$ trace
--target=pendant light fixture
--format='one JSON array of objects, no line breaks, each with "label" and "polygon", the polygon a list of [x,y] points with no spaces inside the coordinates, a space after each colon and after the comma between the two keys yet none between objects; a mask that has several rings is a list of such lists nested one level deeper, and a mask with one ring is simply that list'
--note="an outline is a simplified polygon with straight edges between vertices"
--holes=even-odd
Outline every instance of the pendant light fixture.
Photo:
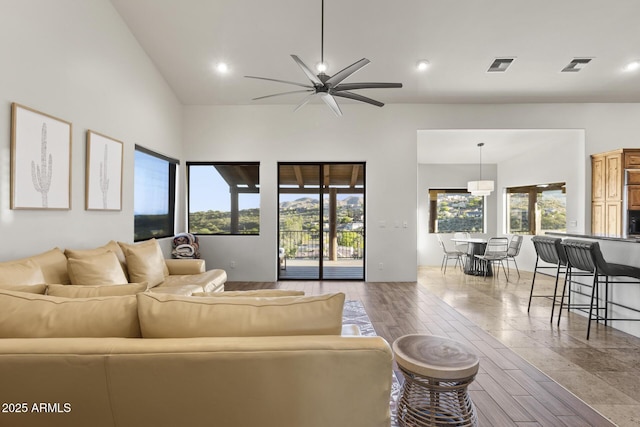
[{"label": "pendant light fixture", "polygon": [[482,148],[484,145],[484,143],[478,143],[477,145],[480,151],[480,159],[479,166],[480,172],[478,181],[469,181],[468,184],[467,189],[472,195],[477,196],[488,196],[494,189],[494,180],[482,180]]}]

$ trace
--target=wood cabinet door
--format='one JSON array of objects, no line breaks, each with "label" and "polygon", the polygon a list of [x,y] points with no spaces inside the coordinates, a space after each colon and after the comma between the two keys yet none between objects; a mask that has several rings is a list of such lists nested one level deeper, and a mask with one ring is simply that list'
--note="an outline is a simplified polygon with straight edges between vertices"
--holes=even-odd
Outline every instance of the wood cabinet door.
[{"label": "wood cabinet door", "polygon": [[628,201],[627,199],[628,205],[628,209],[635,210],[640,210],[640,185],[633,185],[628,187],[628,195],[627,193]]},{"label": "wood cabinet door", "polygon": [[606,202],[606,228],[605,232],[607,235],[618,236],[622,235],[622,202]]},{"label": "wood cabinet door", "polygon": [[593,202],[592,205],[591,222],[592,220],[591,229],[592,234],[604,234],[605,230],[604,223],[605,217],[604,202]]},{"label": "wood cabinet door", "polygon": [[604,201],[605,197],[605,160],[603,156],[596,157],[592,157],[592,202],[600,201]]},{"label": "wood cabinet door", "polygon": [[626,180],[625,184],[630,185],[640,185],[640,169],[636,170],[626,170]]},{"label": "wood cabinet door", "polygon": [[640,169],[640,150],[636,150],[632,151],[625,151],[625,168],[628,169]]},{"label": "wood cabinet door", "polygon": [[622,196],[622,185],[623,187],[622,178],[623,171],[621,159],[623,158],[620,154],[606,156],[605,160],[606,164],[605,168],[606,176],[606,188],[605,197],[607,201],[614,201],[621,200]]}]

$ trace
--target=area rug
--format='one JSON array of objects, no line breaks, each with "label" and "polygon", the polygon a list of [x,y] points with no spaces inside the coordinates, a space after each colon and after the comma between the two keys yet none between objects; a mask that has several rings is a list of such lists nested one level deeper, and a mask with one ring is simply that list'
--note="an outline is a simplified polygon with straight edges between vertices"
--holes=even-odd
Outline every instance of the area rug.
[{"label": "area rug", "polygon": [[[343,324],[350,324],[357,325],[363,336],[378,336],[361,302],[354,300],[347,300],[344,305],[343,316]],[[390,401],[391,417],[391,427],[397,427],[398,425],[396,419],[396,404],[397,398],[400,392],[400,383],[397,377],[398,374],[394,371],[392,374],[392,385]]]}]

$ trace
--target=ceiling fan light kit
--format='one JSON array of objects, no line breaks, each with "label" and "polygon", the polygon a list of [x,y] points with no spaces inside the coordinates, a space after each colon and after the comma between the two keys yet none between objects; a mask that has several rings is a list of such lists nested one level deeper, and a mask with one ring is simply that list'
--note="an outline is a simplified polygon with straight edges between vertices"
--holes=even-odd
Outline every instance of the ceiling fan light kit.
[{"label": "ceiling fan light kit", "polygon": [[332,111],[337,116],[342,116],[342,112],[335,98],[340,97],[370,104],[376,106],[381,107],[385,104],[375,100],[353,92],[352,90],[379,88],[402,88],[402,83],[376,83],[372,82],[358,83],[341,83],[347,78],[371,62],[364,58],[352,64],[331,76],[326,74],[326,64],[324,60],[324,0],[322,0],[321,27],[321,58],[316,67],[320,71],[317,75],[296,55],[290,55],[311,82],[306,84],[270,78],[253,76],[244,76],[248,78],[271,81],[298,86],[305,89],[285,92],[253,98],[253,100],[257,100],[298,93],[309,93],[293,110],[296,111],[305,105],[314,97],[319,97]]}]

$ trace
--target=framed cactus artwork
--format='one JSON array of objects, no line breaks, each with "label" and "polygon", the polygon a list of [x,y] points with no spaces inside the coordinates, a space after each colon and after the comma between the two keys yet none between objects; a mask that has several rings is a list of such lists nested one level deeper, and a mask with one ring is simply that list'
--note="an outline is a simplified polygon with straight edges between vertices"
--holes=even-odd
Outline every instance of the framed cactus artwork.
[{"label": "framed cactus artwork", "polygon": [[13,102],[12,107],[11,147],[11,209],[56,209],[67,210],[71,209],[71,159],[72,127],[71,123]]},{"label": "framed cactus artwork", "polygon": [[122,202],[123,149],[123,143],[119,141],[90,130],[87,133],[86,164],[86,179],[85,210],[121,210]]}]

